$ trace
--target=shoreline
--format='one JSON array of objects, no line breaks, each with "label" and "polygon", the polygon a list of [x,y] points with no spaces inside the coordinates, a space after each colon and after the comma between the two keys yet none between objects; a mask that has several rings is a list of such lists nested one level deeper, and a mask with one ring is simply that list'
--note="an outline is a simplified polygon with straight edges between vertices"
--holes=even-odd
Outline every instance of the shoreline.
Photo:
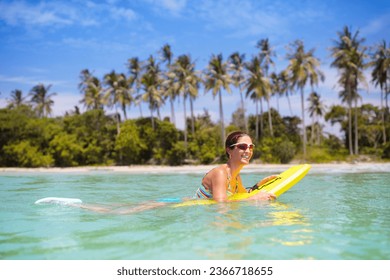
[{"label": "shoreline", "polygon": [[[205,173],[218,165],[194,165],[172,166],[144,165],[135,165],[133,166],[96,166],[68,167],[62,168],[58,167],[46,168],[25,168],[9,167],[0,168],[0,175],[6,173],[62,173],[107,172],[113,172],[133,174],[164,173]],[[390,172],[390,163],[363,163],[331,163],[311,164],[311,173],[348,173],[371,172]],[[252,163],[242,169],[242,173],[250,173],[257,172],[264,173],[275,172],[279,173],[297,164],[260,164]]]}]

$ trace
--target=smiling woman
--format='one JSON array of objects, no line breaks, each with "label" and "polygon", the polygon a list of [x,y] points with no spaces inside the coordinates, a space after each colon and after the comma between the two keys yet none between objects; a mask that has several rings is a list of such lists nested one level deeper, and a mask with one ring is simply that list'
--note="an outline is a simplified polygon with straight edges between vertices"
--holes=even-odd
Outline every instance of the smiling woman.
[{"label": "smiling woman", "polygon": [[[228,162],[213,169],[206,174],[203,179],[201,185],[196,192],[195,197],[201,199],[207,198],[208,199],[213,199],[218,202],[226,202],[229,196],[236,193],[246,193],[247,191],[243,185],[240,173],[241,169],[246,165],[248,165],[251,158],[252,158],[254,145],[250,136],[242,131],[235,131],[228,135],[225,142],[225,150],[228,158]],[[247,199],[249,200],[268,200],[276,198],[273,194],[261,192]],[[275,177],[273,176],[268,176],[258,183],[262,184]]]}]

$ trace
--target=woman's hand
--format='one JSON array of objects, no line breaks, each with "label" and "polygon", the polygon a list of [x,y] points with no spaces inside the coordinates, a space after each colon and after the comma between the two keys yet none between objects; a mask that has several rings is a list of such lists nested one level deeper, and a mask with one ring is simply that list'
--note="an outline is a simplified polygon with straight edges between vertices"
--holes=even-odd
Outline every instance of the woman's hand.
[{"label": "woman's hand", "polygon": [[272,175],[264,178],[253,186],[253,187],[248,190],[249,193],[253,191],[261,188],[261,186],[274,179],[278,177],[277,175]]},{"label": "woman's hand", "polygon": [[276,199],[276,196],[274,194],[265,192],[260,192],[254,195],[247,199],[250,200],[272,200]]},{"label": "woman's hand", "polygon": [[257,187],[258,185],[259,187],[264,184],[278,177],[277,175],[272,175],[267,177],[266,177],[262,179],[262,180],[257,183]]}]

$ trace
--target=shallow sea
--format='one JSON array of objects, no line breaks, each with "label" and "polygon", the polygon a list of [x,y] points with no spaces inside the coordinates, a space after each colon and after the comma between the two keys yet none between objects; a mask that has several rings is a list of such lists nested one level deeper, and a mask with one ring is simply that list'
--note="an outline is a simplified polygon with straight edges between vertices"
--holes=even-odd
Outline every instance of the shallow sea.
[{"label": "shallow sea", "polygon": [[[0,259],[14,259],[104,260],[199,259],[254,259],[283,260],[300,259],[353,260],[390,259],[390,164],[382,168],[373,168],[354,170],[339,167],[320,169],[312,168],[304,179],[274,202],[240,202],[225,204],[174,208],[169,205],[162,207],[131,214],[100,213],[64,205],[53,204],[35,205],[35,201],[44,197],[69,197],[82,199],[84,203],[90,203],[112,208],[129,209],[162,198],[187,197],[193,194],[203,175],[198,172],[162,173],[132,173],[107,171],[65,172],[18,172],[6,171],[0,173]],[[263,177],[283,171],[257,172],[252,169],[241,173],[245,185],[250,186]]]}]

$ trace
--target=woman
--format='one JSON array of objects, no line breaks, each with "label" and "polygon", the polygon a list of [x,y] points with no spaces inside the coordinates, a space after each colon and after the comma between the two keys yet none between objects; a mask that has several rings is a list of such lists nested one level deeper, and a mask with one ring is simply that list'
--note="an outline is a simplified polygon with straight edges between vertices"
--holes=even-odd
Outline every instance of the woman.
[{"label": "woman", "polygon": [[[201,186],[197,190],[194,198],[199,199],[213,199],[218,202],[229,202],[228,197],[235,193],[246,193],[247,191],[242,183],[240,172],[243,167],[248,164],[253,155],[254,146],[249,135],[240,131],[230,133],[225,142],[225,149],[228,159],[227,163],[219,166],[211,170],[203,177]],[[152,209],[165,206],[174,202],[182,202],[182,199],[162,199],[156,201],[148,202],[135,206],[123,205],[115,208],[106,206],[95,205],[79,203],[67,203],[67,205],[81,208],[97,212],[105,213],[128,214]],[[260,192],[245,200],[271,200],[277,198],[272,193]],[[263,179],[257,183],[254,187],[262,185],[277,176],[273,175]],[[50,198],[43,203],[57,203],[61,200],[54,201]]]},{"label": "woman", "polygon": [[[225,142],[225,149],[228,159],[227,163],[217,167],[208,172],[203,178],[201,187],[196,191],[195,198],[202,199],[213,199],[218,202],[228,202],[227,197],[235,193],[246,193],[247,191],[242,183],[240,172],[243,167],[248,164],[253,155],[254,146],[251,137],[246,133],[239,131],[235,131],[228,135]],[[259,193],[250,197],[246,200],[269,200],[277,198],[272,193],[260,192]],[[276,177],[273,175],[265,178],[255,185],[261,185]]]}]

